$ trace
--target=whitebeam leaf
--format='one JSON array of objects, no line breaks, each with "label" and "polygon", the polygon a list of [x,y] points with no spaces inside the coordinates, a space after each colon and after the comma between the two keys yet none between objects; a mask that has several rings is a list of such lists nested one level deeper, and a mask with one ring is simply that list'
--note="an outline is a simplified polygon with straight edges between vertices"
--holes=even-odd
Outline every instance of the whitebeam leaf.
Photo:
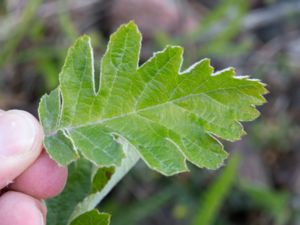
[{"label": "whitebeam leaf", "polygon": [[52,225],[74,225],[85,224],[83,225],[94,224],[108,225],[110,220],[110,215],[93,210],[106,196],[112,189],[129,171],[137,162],[139,158],[136,150],[122,139],[120,139],[126,157],[122,161],[121,165],[118,167],[105,167],[99,168],[92,165],[91,163],[84,159],[80,159],[70,165],[69,170],[68,182],[63,192],[58,196],[52,199],[47,200],[47,224]]},{"label": "whitebeam leaf", "polygon": [[165,175],[171,175],[188,170],[186,160],[202,168],[215,169],[221,166],[227,155],[217,138],[232,141],[238,140],[245,133],[239,121],[250,121],[256,118],[259,114],[255,107],[266,102],[263,96],[267,91],[262,83],[247,76],[236,77],[232,67],[216,73],[207,58],[195,64],[185,71],[181,72],[183,49],[177,46],[168,46],[139,67],[139,58],[141,39],[141,35],[135,23],[131,22],[122,26],[111,36],[107,50],[101,61],[100,87],[95,86],[93,53],[89,36],[80,37],[69,51],[65,64],[59,76],[60,83],[57,89],[42,98],[39,109],[40,119],[45,131],[45,147],[52,158],[62,165],[67,165],[79,157],[83,157],[100,167],[120,166],[125,155],[119,139],[124,140],[132,145],[149,167]]}]

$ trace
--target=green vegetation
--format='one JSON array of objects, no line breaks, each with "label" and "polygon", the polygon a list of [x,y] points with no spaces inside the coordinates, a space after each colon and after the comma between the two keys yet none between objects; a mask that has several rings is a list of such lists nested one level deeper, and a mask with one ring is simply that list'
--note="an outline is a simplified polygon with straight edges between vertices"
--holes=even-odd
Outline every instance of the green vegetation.
[{"label": "green vegetation", "polygon": [[[237,140],[245,133],[239,121],[250,121],[256,118],[259,114],[253,105],[261,105],[266,101],[262,95],[268,92],[262,83],[247,76],[241,77],[235,77],[234,69],[230,68],[218,72],[214,72],[207,59],[198,62],[184,72],[180,72],[182,61],[182,48],[175,46],[170,46],[157,53],[140,67],[138,65],[141,39],[141,35],[134,23],[132,22],[122,26],[111,36],[106,52],[102,59],[99,91],[95,85],[93,52],[89,37],[85,36],[79,38],[70,50],[59,78],[60,84],[58,88],[42,98],[39,109],[39,114],[45,133],[45,147],[52,158],[62,165],[67,165],[82,157],[94,164],[100,171],[92,186],[100,185],[99,189],[89,195],[79,203],[71,215],[69,222],[92,210],[140,158],[151,168],[165,175],[173,175],[188,170],[186,160],[202,168],[215,169],[222,165],[227,155],[222,146],[214,136],[231,141]],[[106,169],[110,171],[109,179],[104,176]],[[113,166],[115,169],[104,168]],[[49,219],[49,223],[54,223]]]}]

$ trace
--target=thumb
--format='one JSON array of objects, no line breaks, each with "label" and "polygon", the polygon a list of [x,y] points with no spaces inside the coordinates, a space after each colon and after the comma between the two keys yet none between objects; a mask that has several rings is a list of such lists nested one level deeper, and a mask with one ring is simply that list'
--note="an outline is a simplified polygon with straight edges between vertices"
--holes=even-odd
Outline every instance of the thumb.
[{"label": "thumb", "polygon": [[16,110],[12,110],[5,112],[0,110],[0,189],[6,186],[10,183],[26,169],[36,160],[40,153],[42,149],[43,132],[37,120],[30,114],[24,111]]}]

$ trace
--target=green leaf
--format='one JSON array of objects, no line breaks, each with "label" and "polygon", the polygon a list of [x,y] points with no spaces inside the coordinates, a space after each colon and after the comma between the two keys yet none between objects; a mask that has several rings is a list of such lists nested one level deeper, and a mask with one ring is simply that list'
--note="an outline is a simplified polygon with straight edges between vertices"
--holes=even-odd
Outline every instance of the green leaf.
[{"label": "green leaf", "polygon": [[110,223],[110,215],[106,213],[99,213],[98,210],[93,210],[83,214],[74,220],[71,224],[72,225],[109,225]]},{"label": "green leaf", "polygon": [[91,183],[92,181],[91,188],[92,186],[90,193],[86,195],[84,199],[79,203],[78,203],[71,216],[69,221],[73,220],[79,216],[95,208],[121,179],[127,174],[132,167],[136,164],[139,159],[139,157],[134,147],[123,141],[125,140],[120,140],[123,146],[123,150],[126,156],[122,162],[120,166],[117,167],[112,170],[112,168],[99,168],[101,169],[96,168],[95,172],[92,176]]},{"label": "green leaf", "polygon": [[52,225],[64,225],[69,224],[69,220],[77,204],[81,202],[89,193],[91,189],[92,183],[91,185],[92,164],[85,160],[81,159],[69,165],[69,172],[68,181],[66,186],[63,192],[58,196],[52,199],[47,200],[47,224]]},{"label": "green leaf", "polygon": [[44,144],[46,149],[50,156],[54,159],[59,163],[63,165],[66,165],[77,159],[77,155],[75,151],[73,151],[73,145],[71,141],[68,137],[63,130],[59,129],[60,118],[61,114],[61,101],[58,89],[54,89],[49,95],[44,95],[41,99],[39,109],[40,120],[42,124],[45,134],[47,135],[44,140]]},{"label": "green leaf", "polygon": [[267,92],[262,83],[246,76],[236,77],[233,69],[229,68],[215,73],[207,58],[195,64],[185,71],[181,72],[182,57],[183,51],[181,47],[175,46],[168,46],[139,67],[138,62],[140,50],[141,36],[135,24],[131,22],[122,26],[111,36],[107,50],[101,61],[100,87],[95,86],[93,53],[89,36],[84,36],[78,39],[68,53],[66,61],[59,77],[60,83],[58,89],[42,98],[39,110],[39,114],[45,131],[45,146],[50,156],[62,165],[67,165],[81,156],[87,159],[99,167],[119,166],[125,156],[120,143],[120,138],[131,144],[149,167],[167,176],[188,170],[186,160],[200,167],[215,169],[222,165],[227,155],[217,137],[231,141],[238,140],[245,133],[239,121],[249,121],[255,119],[259,114],[254,105],[262,105],[266,100],[261,96]]},{"label": "green leaf", "polygon": [[94,60],[90,38],[86,36],[80,37],[69,51],[63,68],[59,76],[60,86],[49,94],[42,97],[39,108],[39,115],[45,134],[44,144],[49,155],[61,165],[70,165],[70,173],[67,186],[61,195],[47,202],[49,211],[47,220],[49,224],[56,225],[99,223],[100,224],[109,224],[109,216],[93,210],[120,180],[136,163],[141,158],[151,168],[165,175],[171,175],[188,170],[186,160],[200,167],[215,169],[222,165],[227,155],[217,138],[232,141],[238,140],[245,133],[240,122],[254,120],[259,114],[254,106],[263,104],[265,100],[262,95],[267,92],[262,83],[247,76],[236,77],[232,67],[215,73],[207,58],[197,63],[181,73],[183,49],[177,46],[169,46],[157,53],[143,65],[139,66],[141,35],[134,22],[122,26],[111,36],[106,52],[101,61],[101,71],[99,87],[95,85]]},{"label": "green leaf", "polygon": [[[47,215],[47,223],[50,225],[66,225],[71,224],[71,225],[83,223],[88,218],[94,219],[98,218],[102,221],[100,218],[93,210],[111,190],[128,172],[137,162],[139,158],[135,149],[123,140],[119,140],[122,144],[124,152],[126,156],[119,167],[99,168],[94,166],[85,159],[81,159],[73,163],[69,166],[69,175],[67,184],[62,194],[54,198],[47,201],[48,212]],[[107,218],[107,216],[103,217]]]}]

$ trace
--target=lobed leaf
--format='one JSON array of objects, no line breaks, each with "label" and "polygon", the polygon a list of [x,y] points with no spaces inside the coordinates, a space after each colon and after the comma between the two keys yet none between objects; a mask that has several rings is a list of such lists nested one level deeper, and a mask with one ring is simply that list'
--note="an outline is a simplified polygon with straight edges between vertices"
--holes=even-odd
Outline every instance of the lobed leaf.
[{"label": "lobed leaf", "polygon": [[95,86],[93,53],[89,36],[80,37],[69,51],[64,67],[60,75],[60,85],[56,90],[42,98],[39,110],[42,123],[45,130],[45,146],[50,155],[62,165],[66,165],[82,156],[100,167],[119,166],[124,156],[121,145],[118,140],[122,138],[135,147],[141,157],[149,167],[167,176],[188,170],[185,161],[189,161],[201,168],[215,169],[221,166],[227,155],[217,138],[233,141],[239,139],[245,133],[239,121],[249,121],[255,119],[259,114],[254,105],[262,105],[266,100],[261,96],[267,92],[263,84],[258,81],[247,77],[236,77],[232,67],[215,73],[207,58],[195,64],[185,71],[181,72],[182,57],[183,51],[181,47],[175,46],[168,46],[162,51],[157,53],[140,67],[138,66],[141,38],[140,32],[134,23],[121,26],[111,37],[107,50],[101,61],[100,87]]},{"label": "lobed leaf", "polygon": [[44,144],[49,155],[61,165],[70,165],[70,173],[67,187],[61,195],[47,202],[49,210],[47,222],[54,225],[109,224],[110,215],[93,210],[97,205],[126,173],[133,167],[140,158],[151,168],[165,175],[171,175],[189,170],[187,169],[187,160],[200,168],[216,169],[222,165],[227,156],[219,139],[234,141],[240,139],[245,132],[240,122],[254,120],[259,114],[255,107],[265,102],[263,95],[268,92],[259,80],[251,79],[247,76],[236,76],[233,67],[215,73],[208,59],[201,60],[182,72],[183,49],[178,46],[168,46],[160,52],[155,53],[152,58],[139,67],[139,58],[141,43],[141,35],[136,25],[132,22],[120,27],[111,37],[106,51],[101,61],[101,70],[99,86],[96,86],[94,70],[94,59],[90,38],[86,36],[80,37],[69,51],[64,65],[59,77],[60,85],[49,94],[42,97],[39,108],[39,115],[45,134]]}]

